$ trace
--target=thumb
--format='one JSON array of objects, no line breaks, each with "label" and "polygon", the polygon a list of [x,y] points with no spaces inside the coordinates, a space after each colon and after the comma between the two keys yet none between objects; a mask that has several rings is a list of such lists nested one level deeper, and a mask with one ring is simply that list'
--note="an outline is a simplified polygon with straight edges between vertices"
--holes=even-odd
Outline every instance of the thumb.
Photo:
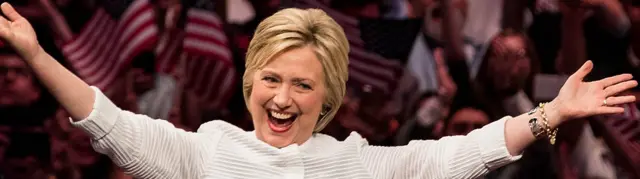
[{"label": "thumb", "polygon": [[10,44],[4,42],[11,42],[13,34],[12,30],[10,28],[10,22],[3,17],[0,16],[0,38],[2,38],[2,42],[1,40],[0,42],[2,46]]},{"label": "thumb", "polygon": [[589,60],[583,64],[571,77],[581,81],[590,73],[593,68],[593,62],[590,60]]},{"label": "thumb", "polygon": [[0,5],[0,7],[3,13],[7,16],[9,20],[14,21],[23,18],[10,4],[5,2]]}]

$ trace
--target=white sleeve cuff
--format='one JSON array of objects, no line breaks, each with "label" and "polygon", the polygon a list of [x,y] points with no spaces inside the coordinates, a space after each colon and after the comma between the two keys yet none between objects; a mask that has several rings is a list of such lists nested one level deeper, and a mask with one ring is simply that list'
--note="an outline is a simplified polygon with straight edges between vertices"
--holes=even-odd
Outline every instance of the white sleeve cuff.
[{"label": "white sleeve cuff", "polygon": [[512,119],[509,115],[499,120],[491,123],[484,127],[480,132],[484,133],[482,134],[473,136],[475,137],[479,147],[482,159],[486,166],[490,170],[494,170],[508,164],[518,160],[522,157],[522,153],[513,157],[509,152],[506,145],[505,134],[505,125],[506,121]]},{"label": "white sleeve cuff", "polygon": [[74,126],[79,128],[89,135],[94,140],[98,140],[102,138],[110,132],[114,127],[121,109],[119,108],[106,97],[101,91],[101,90],[91,85],[91,89],[95,92],[95,101],[93,105],[93,109],[87,118],[81,120],[76,122],[70,118],[71,124]]}]

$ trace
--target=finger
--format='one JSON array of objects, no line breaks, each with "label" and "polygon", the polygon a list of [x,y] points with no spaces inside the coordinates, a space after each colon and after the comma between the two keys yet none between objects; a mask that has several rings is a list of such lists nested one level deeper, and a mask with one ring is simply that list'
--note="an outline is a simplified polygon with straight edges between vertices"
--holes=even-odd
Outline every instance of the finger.
[{"label": "finger", "polygon": [[0,4],[0,7],[3,13],[7,16],[9,20],[14,21],[23,18],[10,4],[5,2],[4,4],[3,2],[1,6]]},{"label": "finger", "polygon": [[448,79],[447,78],[449,74],[448,73],[448,68],[445,62],[444,53],[443,49],[441,48],[436,48],[434,51],[434,60],[436,64],[436,69],[437,74],[439,86],[444,86]]},{"label": "finger", "polygon": [[636,97],[632,95],[629,95],[625,96],[618,96],[610,97],[606,98],[607,104],[609,106],[614,106],[629,103],[635,102],[636,101]]},{"label": "finger", "polygon": [[438,75],[442,76],[448,74],[448,68],[445,62],[444,63],[444,58],[442,54],[443,53],[440,49],[438,52],[438,50],[434,52],[436,55],[434,56],[435,58],[436,67]]},{"label": "finger", "polygon": [[593,68],[593,63],[590,61],[592,60],[589,60],[583,64],[572,76],[571,74],[571,78],[574,78],[581,81],[590,73]]},{"label": "finger", "polygon": [[436,63],[437,66],[439,67],[443,67],[445,63],[444,64],[444,59],[443,50],[440,48],[436,48],[434,51],[433,56],[434,54],[434,59]]},{"label": "finger", "polygon": [[600,83],[605,87],[608,87],[612,85],[617,84],[624,81],[630,80],[634,77],[630,74],[620,74],[622,75],[618,75],[611,77],[606,78],[598,81]]},{"label": "finger", "polygon": [[5,18],[0,16],[0,38],[4,39],[2,40],[7,40],[9,39],[11,34],[11,30],[9,28],[10,21],[9,23]]},{"label": "finger", "polygon": [[3,27],[8,27],[10,24],[10,22],[6,19],[4,17],[0,16],[0,26]]},{"label": "finger", "polygon": [[624,108],[622,107],[616,107],[604,106],[597,109],[596,112],[598,115],[607,114],[619,114],[624,112]]},{"label": "finger", "polygon": [[604,89],[605,91],[606,96],[610,96],[615,95],[619,93],[627,90],[637,86],[638,85],[637,81],[633,80],[628,80],[630,81],[625,81],[621,83],[619,83],[609,86]]}]

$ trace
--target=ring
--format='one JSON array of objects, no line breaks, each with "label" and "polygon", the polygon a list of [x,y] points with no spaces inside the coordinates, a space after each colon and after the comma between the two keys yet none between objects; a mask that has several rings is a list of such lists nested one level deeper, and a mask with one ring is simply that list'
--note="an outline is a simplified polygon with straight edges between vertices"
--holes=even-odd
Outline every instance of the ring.
[{"label": "ring", "polygon": [[603,101],[604,106],[607,106],[607,100],[605,98]]}]

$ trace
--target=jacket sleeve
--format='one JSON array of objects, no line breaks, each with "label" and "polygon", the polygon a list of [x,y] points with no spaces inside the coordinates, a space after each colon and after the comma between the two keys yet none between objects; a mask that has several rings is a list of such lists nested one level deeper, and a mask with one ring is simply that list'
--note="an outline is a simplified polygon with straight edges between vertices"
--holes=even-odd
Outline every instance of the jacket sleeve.
[{"label": "jacket sleeve", "polygon": [[98,152],[109,156],[115,164],[124,169],[126,173],[138,178],[196,178],[201,175],[202,165],[193,165],[204,161],[200,154],[205,144],[201,143],[204,134],[187,132],[176,128],[170,123],[164,120],[158,120],[122,110],[113,104],[99,89],[92,87],[95,92],[95,100],[92,112],[87,118],[76,122],[71,121],[74,126],[79,128],[91,137],[93,148]]},{"label": "jacket sleeve", "polygon": [[505,122],[512,117],[505,117],[502,119],[494,122],[480,129],[477,129],[465,136],[457,136],[445,137],[439,140],[414,140],[405,146],[392,147],[372,146],[365,145],[361,147],[361,158],[370,171],[372,172],[375,178],[454,178],[458,179],[467,178],[475,178],[485,175],[491,171],[518,160],[521,156],[511,156],[508,151],[506,146],[504,132]]}]

